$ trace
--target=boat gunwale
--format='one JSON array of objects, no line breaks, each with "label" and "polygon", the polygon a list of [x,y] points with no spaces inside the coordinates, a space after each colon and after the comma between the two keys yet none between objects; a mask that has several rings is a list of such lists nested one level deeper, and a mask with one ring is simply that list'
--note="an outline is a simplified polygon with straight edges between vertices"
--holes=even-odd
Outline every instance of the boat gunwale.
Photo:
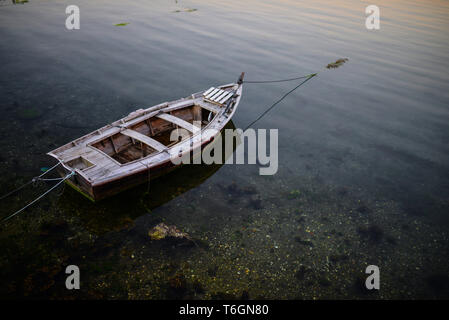
[{"label": "boat gunwale", "polygon": [[[75,147],[80,144],[77,144],[90,136],[95,132],[103,134],[107,130],[114,129],[118,123],[123,124],[123,120],[130,116],[134,111],[125,116],[108,124],[104,126],[88,133],[54,149],[46,154],[54,157],[59,160],[59,159],[55,151],[59,150],[67,146]],[[175,105],[184,102],[185,102],[199,98],[205,90],[191,94],[190,96],[181,98],[176,100],[163,102],[145,109],[141,109],[141,114],[127,120],[127,122],[135,121],[137,118],[149,113],[157,111],[166,107],[170,108],[174,108],[175,111],[178,106]],[[219,88],[227,88],[232,87],[236,85],[236,83],[230,83],[223,85],[219,86]]]},{"label": "boat gunwale", "polygon": [[[146,165],[140,161],[135,161],[135,163],[140,162],[142,166],[130,171],[127,173],[121,172],[103,179],[97,179],[91,182],[93,188],[119,179],[128,175],[138,173],[152,168],[161,165],[170,161],[170,157],[169,157],[153,164],[152,166]],[[238,96],[237,96],[231,113],[227,117],[223,112],[220,116],[224,117],[226,120],[220,123],[220,130],[217,130],[217,133],[208,139],[206,140],[200,139],[200,146],[195,147],[198,148],[212,141],[221,131],[231,119],[237,108],[241,98],[242,84],[236,88],[237,90]],[[185,151],[185,153],[190,152],[196,148],[194,147],[193,147]],[[215,122],[211,121],[208,126]],[[203,133],[203,130],[199,131]]]}]

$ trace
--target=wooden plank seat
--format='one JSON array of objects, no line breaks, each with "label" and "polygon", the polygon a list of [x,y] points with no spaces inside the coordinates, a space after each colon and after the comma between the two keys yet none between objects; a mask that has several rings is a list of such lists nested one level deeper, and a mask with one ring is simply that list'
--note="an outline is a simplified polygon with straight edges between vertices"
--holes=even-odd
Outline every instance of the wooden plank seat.
[{"label": "wooden plank seat", "polygon": [[203,93],[203,97],[206,101],[218,104],[223,104],[232,97],[233,93],[232,91],[227,91],[217,88],[211,87],[211,88],[207,90]]},{"label": "wooden plank seat", "polygon": [[127,136],[137,140],[143,143],[160,152],[165,150],[168,148],[156,140],[151,138],[136,131],[130,129],[126,129],[122,131],[121,132],[121,133]]},{"label": "wooden plank seat", "polygon": [[185,129],[194,134],[201,130],[201,128],[197,127],[190,123],[178,117],[165,113],[161,113],[156,115],[156,117],[160,118],[167,121],[177,125]]}]

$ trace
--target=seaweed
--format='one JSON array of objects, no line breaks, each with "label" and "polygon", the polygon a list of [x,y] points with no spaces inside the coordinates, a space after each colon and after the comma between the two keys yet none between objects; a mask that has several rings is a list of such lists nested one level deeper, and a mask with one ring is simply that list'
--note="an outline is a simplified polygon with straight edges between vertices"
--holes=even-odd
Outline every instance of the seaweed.
[{"label": "seaweed", "polygon": [[348,58],[342,58],[340,59],[339,59],[332,63],[330,63],[325,67],[328,69],[333,69],[337,68],[341,66],[348,61]]},{"label": "seaweed", "polygon": [[173,13],[188,12],[193,12],[198,11],[198,9],[192,8],[188,8],[184,9],[180,10],[180,9],[173,11]]}]

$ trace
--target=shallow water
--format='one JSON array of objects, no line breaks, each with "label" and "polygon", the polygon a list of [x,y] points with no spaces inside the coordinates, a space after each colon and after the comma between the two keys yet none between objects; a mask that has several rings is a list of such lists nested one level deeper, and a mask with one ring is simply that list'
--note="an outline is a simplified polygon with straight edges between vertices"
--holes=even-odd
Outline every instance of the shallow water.
[{"label": "shallow water", "polygon": [[[53,163],[44,153],[142,107],[147,107],[237,79],[241,71],[245,71],[247,80],[281,79],[317,72],[318,76],[288,97],[254,127],[279,129],[279,170],[275,176],[259,176],[256,165],[226,165],[219,167],[183,168],[165,178],[139,188],[94,205],[66,187],[0,227],[1,297],[108,298],[183,298],[206,299],[232,298],[329,299],[447,298],[449,290],[448,264],[449,188],[449,73],[448,3],[444,1],[375,1],[381,10],[381,29],[373,32],[365,28],[365,8],[371,1],[177,1],[31,1],[23,5],[0,0],[0,72],[1,194],[25,182]],[[245,84],[243,98],[232,122],[241,129],[296,84]],[[150,241],[147,230],[163,220],[196,238],[196,245],[187,247],[167,242]],[[2,201],[2,217],[16,210],[50,186],[39,185]],[[366,265],[377,264],[381,271],[381,290],[375,293],[362,289]],[[65,290],[65,266],[76,263],[82,271],[81,289],[76,292]],[[77,3],[81,11],[81,30],[65,30],[65,6]],[[326,64],[345,57],[350,60],[339,69],[327,70]],[[119,23],[130,23],[122,27],[113,26]]]}]

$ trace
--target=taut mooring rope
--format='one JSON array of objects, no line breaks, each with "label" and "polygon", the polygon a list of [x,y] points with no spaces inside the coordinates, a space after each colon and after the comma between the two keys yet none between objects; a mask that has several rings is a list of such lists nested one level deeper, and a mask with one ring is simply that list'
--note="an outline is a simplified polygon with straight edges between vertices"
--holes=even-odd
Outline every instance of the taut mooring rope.
[{"label": "taut mooring rope", "polygon": [[2,219],[1,222],[4,222],[8,220],[21,212],[36,202],[42,198],[50,192],[57,187],[66,180],[75,175],[75,172],[73,170],[71,173],[67,175],[63,178],[61,178],[61,181],[60,181],[37,198],[35,199],[24,207],[5,218]]},{"label": "taut mooring rope", "polygon": [[304,79],[310,77],[310,75],[305,75],[307,76],[304,76],[293,78],[277,80],[272,80],[254,81],[250,81],[244,80],[243,83],[271,83],[284,82],[297,80]]},{"label": "taut mooring rope", "polygon": [[[58,163],[49,169],[45,171],[45,172],[38,176],[33,178],[33,179],[21,186],[0,197],[0,200],[2,200],[7,197],[22,189],[32,183],[39,180],[44,181],[51,181],[51,179],[41,179],[44,175],[51,171],[55,168],[61,163],[59,161]],[[59,179],[61,178],[56,178]]]},{"label": "taut mooring rope", "polygon": [[[318,74],[316,73],[305,76],[291,79],[279,80],[269,81],[261,82],[263,81],[255,82],[247,82],[250,83],[264,83],[277,82],[290,81],[300,79],[306,79],[303,81],[291,90],[285,94],[278,100],[273,104],[258,117],[248,125],[246,127],[243,131],[245,131],[251,126],[258,121],[264,116],[279,103],[284,99],[290,94],[300,87],[312,78],[316,76]],[[244,83],[246,82],[248,81],[244,81]]]}]

